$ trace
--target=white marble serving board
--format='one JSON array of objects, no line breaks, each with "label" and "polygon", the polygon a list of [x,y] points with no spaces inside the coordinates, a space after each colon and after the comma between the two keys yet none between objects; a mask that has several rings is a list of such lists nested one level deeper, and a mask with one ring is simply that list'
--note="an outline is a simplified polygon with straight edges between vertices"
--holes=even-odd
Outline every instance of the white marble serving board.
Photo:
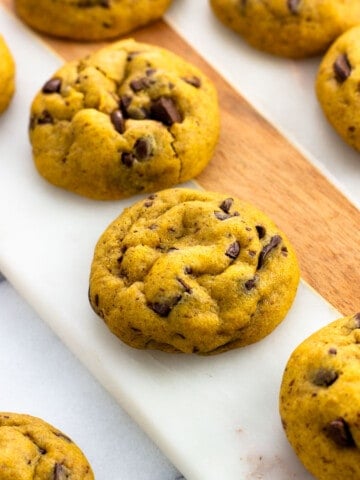
[{"label": "white marble serving board", "polygon": [[[6,38],[17,62],[17,92],[11,107],[0,119],[0,160],[1,164],[0,191],[1,218],[0,227],[0,269],[20,293],[97,378],[161,448],[188,480],[228,480],[267,479],[271,480],[310,479],[292,452],[282,431],[277,408],[279,384],[286,360],[295,346],[311,332],[338,317],[338,313],[305,284],[301,284],[294,306],[286,319],[273,334],[257,344],[218,356],[207,358],[138,351],[129,348],[116,339],[92,312],[87,301],[88,275],[94,246],[98,237],[111,220],[136,199],[118,202],[94,202],[52,187],[40,178],[34,168],[27,136],[28,114],[31,100],[38,89],[60,64],[60,60],[54,55],[19,23],[0,9],[0,29]],[[187,2],[179,2],[170,14],[176,16],[179,7]],[[49,353],[44,350],[44,361]]]}]

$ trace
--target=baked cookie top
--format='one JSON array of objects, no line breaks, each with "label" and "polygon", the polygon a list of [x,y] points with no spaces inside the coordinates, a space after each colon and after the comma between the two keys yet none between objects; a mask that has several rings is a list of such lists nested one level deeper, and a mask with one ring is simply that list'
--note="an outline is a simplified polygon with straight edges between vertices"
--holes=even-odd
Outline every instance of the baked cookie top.
[{"label": "baked cookie top", "polygon": [[94,478],[91,468],[83,454],[70,438],[49,424],[38,418],[23,414],[9,413],[0,413],[0,480],[93,480]]},{"label": "baked cookie top", "polygon": [[14,93],[15,87],[15,63],[11,53],[6,43],[4,38],[0,34],[0,113],[4,111],[7,108]]},{"label": "baked cookie top", "polygon": [[125,40],[113,44],[81,60],[71,62],[60,68],[35,97],[31,110],[30,135],[35,163],[41,175],[53,184],[94,199],[117,199],[143,192],[150,192],[183,182],[197,175],[206,166],[212,155],[219,135],[219,113],[216,90],[208,78],[198,69],[167,50],[132,40]]},{"label": "baked cookie top", "polygon": [[319,68],[316,83],[316,90],[319,101],[328,120],[344,140],[353,147],[360,150],[360,115],[358,107],[358,97],[360,78],[360,27],[354,27],[339,37],[333,44],[325,55]]},{"label": "baked cookie top", "polygon": [[128,208],[109,226],[97,243],[91,268],[89,298],[94,311],[102,317],[112,332],[129,345],[137,348],[158,349],[171,352],[209,354],[218,353],[255,342],[267,335],[283,320],[294,298],[299,279],[299,269],[293,249],[284,234],[277,229],[271,220],[253,206],[221,194],[185,189],[171,189],[154,194]]},{"label": "baked cookie top", "polygon": [[286,367],[282,382],[280,398],[280,413],[287,436],[295,451],[305,466],[318,480],[358,480],[360,476],[360,426],[359,421],[360,387],[360,314],[336,320],[336,321],[316,332],[303,342],[292,354]]},{"label": "baked cookie top", "polygon": [[21,18],[33,28],[51,35],[63,37],[75,40],[99,40],[110,39],[127,33],[139,27],[147,24],[161,17],[170,4],[172,0],[138,0],[134,1],[124,0],[15,0],[16,11]]},{"label": "baked cookie top", "polygon": [[217,16],[223,23],[242,35],[251,45],[259,49],[281,56],[296,58],[306,57],[323,52],[336,37],[349,28],[360,22],[360,3],[356,0],[260,0],[209,0],[212,8]]}]

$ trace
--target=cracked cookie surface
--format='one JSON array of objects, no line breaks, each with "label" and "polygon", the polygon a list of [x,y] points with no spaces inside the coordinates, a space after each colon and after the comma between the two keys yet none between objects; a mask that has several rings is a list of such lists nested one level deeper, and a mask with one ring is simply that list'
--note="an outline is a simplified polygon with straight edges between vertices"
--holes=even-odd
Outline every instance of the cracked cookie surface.
[{"label": "cracked cookie surface", "polygon": [[328,120],[345,142],[360,151],[360,116],[358,106],[358,101],[360,77],[360,27],[355,27],[339,37],[333,44],[325,55],[322,61],[317,75],[316,86],[317,97],[324,112]]},{"label": "cracked cookie surface", "polygon": [[203,73],[171,52],[151,45],[125,40],[113,44],[81,60],[68,63],[55,73],[34,99],[31,110],[30,135],[35,163],[40,174],[53,184],[90,198],[107,200],[127,197],[142,192],[150,192],[169,187],[195,177],[206,165],[211,157],[219,136],[219,113],[216,89]]},{"label": "cracked cookie surface", "polygon": [[138,0],[134,1],[124,0],[15,0],[16,11],[22,20],[35,29],[48,34],[76,40],[99,40],[110,39],[128,33],[137,28],[145,25],[161,17],[170,4],[172,0]]},{"label": "cracked cookie surface", "polygon": [[293,249],[286,238],[264,214],[252,206],[221,194],[185,189],[169,189],[152,195],[128,208],[104,232],[96,245],[90,276],[89,300],[94,310],[102,318],[113,333],[130,346],[143,349],[156,349],[172,352],[211,354],[219,353],[255,342],[267,335],[283,320],[294,299],[299,279],[299,269]]},{"label": "cracked cookie surface", "polygon": [[211,7],[216,15],[224,24],[243,36],[248,43],[257,48],[276,55],[294,58],[300,58],[318,54],[322,52],[343,32],[360,22],[360,3],[356,0],[246,0],[210,0]]},{"label": "cracked cookie surface", "polygon": [[289,358],[283,377],[280,395],[280,413],[286,434],[296,453],[306,468],[319,480],[358,480],[360,476],[360,430],[359,415],[360,391],[360,313],[335,321],[314,333],[298,346]]},{"label": "cracked cookie surface", "polygon": [[38,418],[27,415],[6,412],[0,414],[0,480],[93,480],[94,477],[90,466],[80,449],[74,444],[70,438],[49,424]]},{"label": "cracked cookie surface", "polygon": [[3,37],[0,34],[0,102],[0,114],[8,107],[14,93],[15,87],[15,65],[14,60],[10,51]]}]

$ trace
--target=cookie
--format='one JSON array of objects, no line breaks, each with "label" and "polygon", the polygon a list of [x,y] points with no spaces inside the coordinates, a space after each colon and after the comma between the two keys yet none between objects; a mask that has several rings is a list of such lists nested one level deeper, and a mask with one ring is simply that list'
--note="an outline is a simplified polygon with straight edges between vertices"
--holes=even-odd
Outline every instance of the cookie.
[{"label": "cookie", "polygon": [[151,192],[178,184],[194,177],[204,168],[212,156],[219,134],[219,113],[216,89],[203,73],[171,52],[151,45],[125,40],[111,45],[79,61],[70,62],[58,70],[51,79],[46,82],[34,100],[31,108],[30,135],[36,168],[52,184],[91,198],[106,200],[124,198],[141,192]]},{"label": "cookie", "polygon": [[345,142],[360,151],[360,115],[358,107],[358,97],[360,77],[360,27],[355,27],[342,35],[332,45],[324,57],[318,71],[316,82],[316,93],[321,106],[328,120]]},{"label": "cookie", "polygon": [[81,451],[70,438],[49,424],[38,418],[23,414],[9,413],[0,413],[0,480],[93,480],[94,478],[90,465]]},{"label": "cookie", "polygon": [[243,36],[248,43],[257,48],[276,55],[294,58],[300,58],[315,55],[325,51],[332,41],[344,31],[360,22],[360,3],[356,0],[267,0],[263,1],[255,0],[210,0],[211,7],[216,15],[224,24]]},{"label": "cookie", "polygon": [[222,194],[186,189],[169,189],[150,196],[125,210],[104,232],[96,246],[90,276],[89,299],[94,310],[105,322],[111,331],[127,344],[139,349],[156,349],[172,352],[215,354],[255,342],[267,335],[283,320],[294,299],[299,279],[299,269],[293,249],[287,239],[264,214],[252,206]]},{"label": "cookie", "polygon": [[172,0],[138,0],[134,1],[124,0],[15,0],[16,12],[23,21],[33,28],[47,34],[77,40],[93,41],[110,39],[129,32],[137,28],[145,25],[161,17],[170,4]]},{"label": "cookie", "polygon": [[13,96],[15,88],[15,64],[11,53],[3,37],[0,34],[0,113],[2,113],[8,106]]},{"label": "cookie", "polygon": [[359,367],[360,349],[360,313],[353,316],[339,319],[318,331],[305,340],[292,354],[285,369],[281,387],[280,400],[280,412],[286,434],[296,453],[306,468],[319,480],[358,480],[360,476],[360,429],[359,416],[360,394],[360,371]]}]

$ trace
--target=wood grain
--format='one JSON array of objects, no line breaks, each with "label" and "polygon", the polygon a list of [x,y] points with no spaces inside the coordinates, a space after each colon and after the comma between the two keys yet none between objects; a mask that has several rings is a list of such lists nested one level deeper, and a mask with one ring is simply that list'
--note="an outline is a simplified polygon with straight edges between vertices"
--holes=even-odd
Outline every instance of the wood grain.
[{"label": "wood grain", "polygon": [[[272,217],[287,234],[295,247],[299,258],[303,278],[329,302],[343,314],[348,315],[360,310],[360,212],[305,158],[272,126],[265,120],[175,32],[164,21],[160,21],[131,35],[137,40],[153,43],[169,49],[182,56],[202,69],[214,82],[218,89],[222,118],[222,131],[220,141],[213,160],[197,180],[205,189],[223,192],[242,198],[256,205]],[[77,58],[97,49],[106,43],[75,43],[42,36],[45,42],[66,60]],[[12,0],[1,1],[12,10]]]}]

